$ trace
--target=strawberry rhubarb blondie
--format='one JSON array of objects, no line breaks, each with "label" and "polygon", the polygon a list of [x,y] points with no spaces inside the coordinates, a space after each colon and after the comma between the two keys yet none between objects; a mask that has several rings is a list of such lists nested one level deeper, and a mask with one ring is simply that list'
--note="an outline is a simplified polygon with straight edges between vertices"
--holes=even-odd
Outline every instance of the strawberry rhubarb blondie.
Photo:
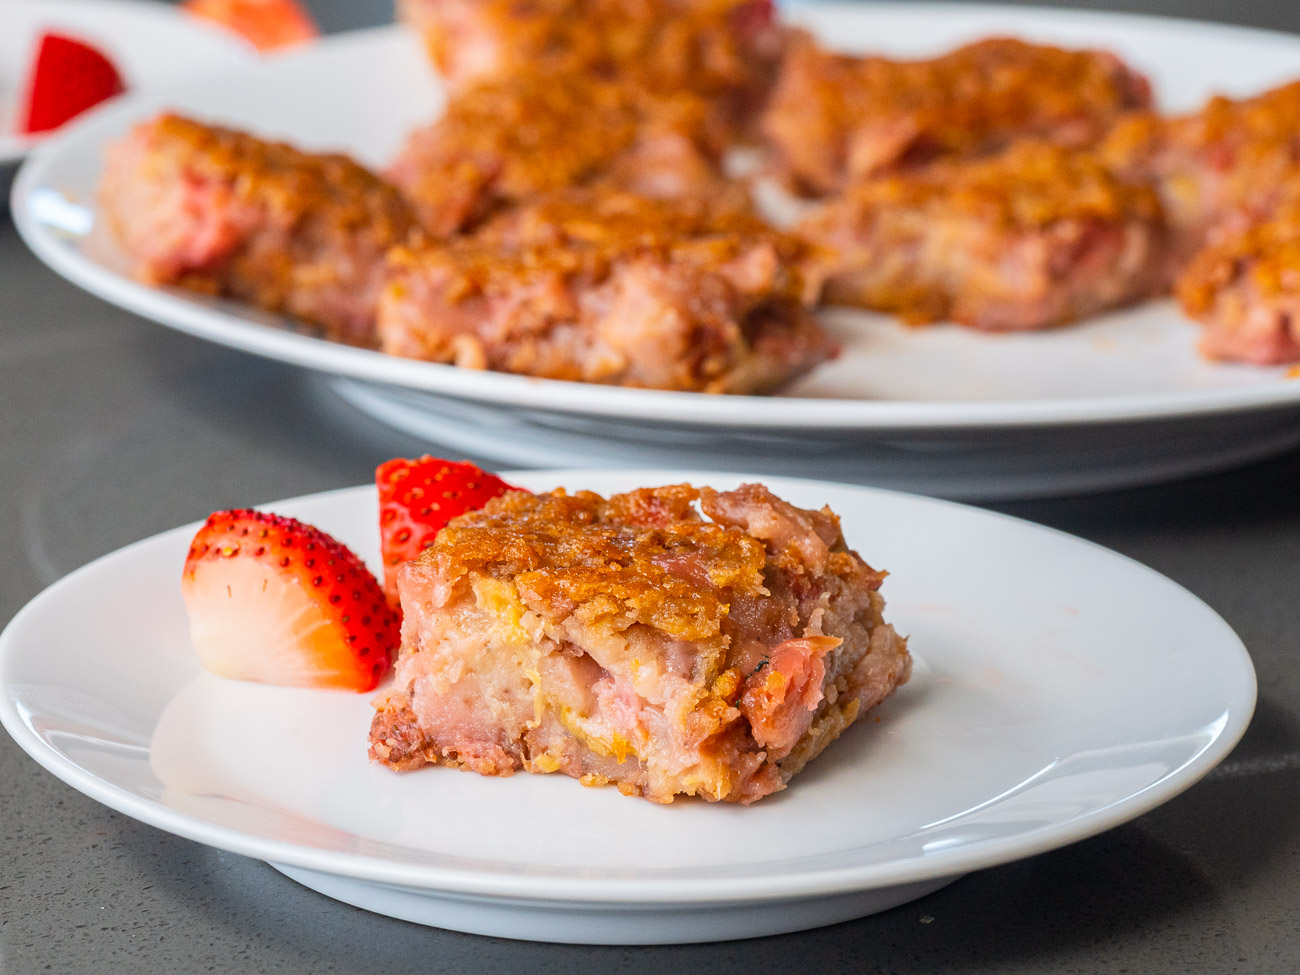
[{"label": "strawberry rhubarb blondie", "polygon": [[1023,141],[994,156],[972,160],[938,162],[917,171],[864,180],[811,214],[799,229],[819,250],[827,301],[894,313],[913,323],[949,320],[986,330],[1027,330],[1056,326],[1152,296],[1162,288],[1168,259],[1163,211],[1156,192],[1148,186],[1128,184],[1114,177],[1091,151],[1067,149],[1046,141]]},{"label": "strawberry rhubarb blondie", "polygon": [[659,96],[633,84],[616,84],[583,75],[530,71],[472,85],[450,100],[445,112],[431,124],[413,130],[387,174],[412,202],[426,227],[439,236],[475,229],[485,218],[549,192],[591,185],[613,187],[657,198],[733,196],[748,199],[742,188],[728,182],[721,169],[728,136],[725,124],[711,101],[686,91]]},{"label": "strawberry rhubarb blondie", "polygon": [[905,640],[882,618],[881,573],[848,547],[834,512],[796,508],[757,483],[724,492],[682,484],[604,497],[588,492],[508,493],[450,522],[417,560],[402,565],[396,581],[405,620],[394,680],[377,700],[370,738],[372,759],[401,771],[435,763],[491,775],[562,772],[590,785],[614,783],[621,792],[667,803],[682,794],[748,804],[782,788],[842,731],[909,679],[911,664]]},{"label": "strawberry rhubarb blondie", "polygon": [[437,245],[395,249],[390,256],[388,283],[381,297],[377,326],[383,350],[396,355],[539,377],[681,391],[744,393],[767,391],[811,369],[834,353],[836,346],[811,313],[820,283],[800,268],[809,248],[794,238],[771,229],[750,214],[698,200],[661,201],[623,192],[589,189],[546,195],[501,214],[474,235]]},{"label": "strawberry rhubarb blondie", "polygon": [[169,285],[244,300],[268,311],[287,314],[323,328],[330,337],[364,345],[373,344],[375,307],[384,272],[384,257],[391,246],[422,237],[414,211],[396,189],[344,155],[307,153],[284,144],[172,114],[164,114],[140,124],[108,150],[99,192],[103,210],[138,278],[155,285]]},{"label": "strawberry rhubarb blondie", "polygon": [[1077,148],[1097,142],[1122,113],[1149,107],[1152,95],[1147,80],[1107,51],[1065,49],[1007,38],[991,38],[972,43],[928,61],[899,61],[876,56],[852,56],[825,50],[807,35],[798,35],[791,41],[761,123],[777,173],[795,188],[815,196],[835,192],[856,180],[912,168],[941,159],[969,158],[996,152],[1018,139],[1039,138]]},{"label": "strawberry rhubarb blondie", "polygon": [[398,0],[399,14],[424,40],[435,66],[455,96],[473,85],[536,71],[551,78],[564,75],[631,85],[663,96],[690,92],[716,102],[724,114],[739,126],[757,108],[770,84],[787,30],[777,23],[772,0]]}]

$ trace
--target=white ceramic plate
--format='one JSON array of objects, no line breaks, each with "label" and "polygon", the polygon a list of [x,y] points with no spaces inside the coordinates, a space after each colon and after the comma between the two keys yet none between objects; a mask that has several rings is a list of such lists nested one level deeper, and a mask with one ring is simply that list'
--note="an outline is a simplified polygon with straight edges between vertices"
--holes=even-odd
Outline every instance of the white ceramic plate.
[{"label": "white ceramic plate", "polygon": [[199,21],[162,2],[139,0],[0,0],[0,170],[19,161],[32,147],[48,139],[50,135],[26,136],[17,133],[25,82],[35,57],[37,41],[46,30],[58,31],[89,42],[108,55],[122,73],[129,89],[150,88],[207,71],[223,72],[253,61],[253,49],[237,36]]},{"label": "white ceramic plate", "polygon": [[[352,403],[392,424],[506,460],[626,465],[630,447],[636,464],[723,466],[859,480],[944,494],[983,498],[1083,490],[1153,480],[1232,464],[1300,442],[1300,386],[1283,370],[1207,363],[1194,352],[1197,329],[1164,300],[1049,333],[989,336],[950,326],[910,330],[885,317],[852,311],[830,311],[825,320],[845,342],[845,354],[776,397],[724,397],[613,388],[469,371],[351,348],[294,332],[281,321],[234,304],[146,287],[126,277],[121,254],[99,225],[93,199],[104,143],[165,106],[294,141],[307,148],[342,148],[377,166],[392,157],[407,130],[434,117],[442,99],[415,39],[396,27],[327,40],[230,78],[128,99],[69,131],[33,158],[15,187],[12,206],[20,231],[40,257],[75,283],[126,308],[192,334],[329,374]],[[1300,75],[1300,37],[1177,21],[1063,11],[920,3],[805,3],[791,7],[787,16],[811,26],[838,47],[925,55],[991,32],[1114,49],[1152,76],[1167,109],[1191,109],[1215,91],[1249,93]]]},{"label": "white ceramic plate", "polygon": [[[67,576],[28,605],[0,636],[0,720],[28,754],[70,785],[127,815],[191,839],[265,860],[331,897],[421,923],[516,938],[593,943],[683,942],[759,936],[840,921],[902,903],[969,871],[1032,855],[1097,833],[1147,811],[1188,787],[1224,757],[1247,727],[1255,699],[1254,672],[1241,642],[1212,610],[1171,581],[1111,551],[1029,523],[944,502],[827,483],[769,478],[772,488],[799,505],[830,505],[841,514],[847,537],[873,564],[889,568],[887,617],[909,635],[917,662],[913,681],[834,744],[786,790],[749,808],[683,801],[664,807],[554,775],[490,778],[434,767],[403,775],[366,763],[367,696],[247,685],[200,674],[191,653],[178,579],[193,525],[133,545]],[[375,564],[376,502],[372,488],[358,488],[268,505],[328,529]],[[736,477],[665,472],[561,472],[509,474],[516,484],[611,491],[687,479],[727,487]]]}]

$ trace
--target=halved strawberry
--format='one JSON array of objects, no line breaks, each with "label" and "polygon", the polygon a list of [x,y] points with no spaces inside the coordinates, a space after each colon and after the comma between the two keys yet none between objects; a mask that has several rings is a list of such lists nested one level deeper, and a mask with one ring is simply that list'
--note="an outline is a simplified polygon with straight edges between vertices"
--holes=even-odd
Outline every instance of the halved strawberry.
[{"label": "halved strawberry", "polygon": [[452,518],[481,507],[493,498],[512,490],[518,490],[497,477],[467,462],[455,462],[426,455],[414,460],[395,458],[376,468],[379,502],[381,547],[384,567],[384,590],[393,606],[397,605],[395,572],[400,565],[415,558],[433,542],[438,532]]},{"label": "halved strawberry", "polygon": [[372,690],[387,671],[399,641],[399,623],[375,577],[354,553],[322,531],[293,519],[245,509],[214,512],[195,536],[183,569],[182,592],[188,612],[192,642],[205,669],[220,676],[289,686],[328,687],[365,691]]},{"label": "halved strawberry", "polygon": [[195,16],[218,24],[242,36],[261,51],[270,51],[319,37],[319,31],[309,12],[295,0],[186,0],[181,5],[185,11]]},{"label": "halved strawberry", "polygon": [[20,130],[29,134],[53,130],[95,105],[126,90],[122,75],[105,54],[82,41],[55,33],[45,33],[41,38],[29,84]]}]

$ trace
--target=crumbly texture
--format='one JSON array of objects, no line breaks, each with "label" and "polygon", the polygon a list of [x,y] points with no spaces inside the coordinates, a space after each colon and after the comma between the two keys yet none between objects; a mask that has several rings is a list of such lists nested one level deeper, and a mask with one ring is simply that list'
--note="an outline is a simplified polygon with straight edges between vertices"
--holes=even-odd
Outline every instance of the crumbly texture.
[{"label": "crumbly texture", "polygon": [[332,337],[360,344],[373,345],[375,309],[389,247],[421,238],[414,212],[397,190],[344,155],[307,153],[244,133],[167,113],[140,125],[109,149],[99,192],[104,212],[139,278],[151,284],[170,285],[241,300],[321,326]]},{"label": "crumbly texture", "polygon": [[551,195],[519,207],[488,223],[478,235],[441,245],[398,249],[391,254],[388,283],[380,303],[378,328],[383,350],[404,356],[543,377],[675,390],[751,392],[769,389],[813,367],[835,351],[807,308],[816,297],[819,282],[798,270],[808,250],[796,240],[766,227],[747,213],[696,200],[665,202],[619,192],[588,190]]},{"label": "crumbly texture", "polygon": [[498,776],[516,771],[563,772],[589,785],[613,783],[624,793],[667,803],[680,794],[748,803],[781,789],[842,730],[906,681],[911,669],[905,641],[882,619],[881,574],[847,547],[833,512],[797,509],[755,484],[724,493],[678,485],[603,498],[593,493],[508,494],[450,523],[430,549],[399,572],[404,617],[402,647],[391,687],[376,700],[370,757],[400,771],[436,763]]},{"label": "crumbly texture", "polygon": [[812,194],[834,193],[854,181],[947,158],[964,158],[998,151],[1014,140],[1033,136],[1076,147],[1094,144],[1123,112],[1149,107],[1151,98],[1149,82],[1108,52],[1063,49],[1006,38],[989,38],[928,61],[897,61],[879,57],[856,57],[828,52],[805,34],[791,43],[762,122],[763,133],[774,156],[774,167],[795,189]]},{"label": "crumbly texture", "polygon": [[[1226,234],[1203,249],[1180,277],[1175,292],[1185,313],[1206,326],[1200,348],[1207,357],[1267,365],[1300,362],[1300,201],[1292,200],[1264,219],[1237,232]],[[1300,191],[1300,179],[1293,178],[1292,185]]]},{"label": "crumbly texture", "polygon": [[400,0],[399,12],[423,36],[434,64],[456,94],[480,83],[536,72],[544,76],[570,75],[634,86],[660,96],[688,93],[714,101],[732,124],[739,125],[761,100],[774,72],[784,33],[775,23],[772,0]]},{"label": "crumbly texture", "polygon": [[1212,98],[1199,112],[1167,119],[1148,112],[1136,114],[1115,127],[1101,148],[1104,161],[1118,176],[1135,184],[1155,186],[1160,195],[1172,236],[1169,278],[1176,276],[1202,247],[1222,233],[1233,233],[1270,214],[1284,197],[1292,194],[1300,164],[1300,81],[1245,99]]},{"label": "crumbly texture", "polygon": [[446,110],[433,124],[413,133],[389,173],[416,205],[426,225],[437,235],[466,231],[496,212],[554,190],[597,185],[659,198],[702,197],[747,201],[745,187],[727,179],[720,165],[724,151],[743,136],[769,86],[785,33],[775,23],[769,0],[408,0],[400,6],[404,18],[422,34],[452,93]]},{"label": "crumbly texture", "polygon": [[451,99],[444,114],[430,126],[414,131],[388,173],[416,206],[425,225],[438,237],[473,229],[487,217],[546,192],[595,184],[662,198],[723,196],[731,200],[747,199],[742,188],[728,184],[719,166],[726,139],[711,102],[689,92],[657,96],[633,85],[606,82],[584,75],[550,74],[538,69],[471,86]]},{"label": "crumbly texture", "polygon": [[1116,180],[1092,153],[1030,140],[983,159],[937,163],[920,171],[863,181],[804,221],[799,232],[821,248],[814,260],[826,278],[827,301],[895,313],[912,323],[950,320],[988,330],[1025,330],[1058,325],[1149,296],[1159,289],[1165,260],[1163,213],[1155,191]]}]

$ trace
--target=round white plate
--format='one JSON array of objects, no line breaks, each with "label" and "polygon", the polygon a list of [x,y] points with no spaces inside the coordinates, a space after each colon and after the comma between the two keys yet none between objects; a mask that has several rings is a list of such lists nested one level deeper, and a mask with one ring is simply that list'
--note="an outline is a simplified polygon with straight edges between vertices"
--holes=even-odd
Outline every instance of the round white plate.
[{"label": "round white plate", "polygon": [[[1300,386],[1285,369],[1208,363],[1195,354],[1196,328],[1165,300],[1048,333],[991,336],[952,326],[906,328],[886,317],[842,309],[826,313],[826,322],[844,341],[845,353],[775,397],[727,397],[616,388],[463,370],[352,348],[293,331],[286,322],[236,304],[142,286],[125,276],[122,255],[100,225],[93,197],[105,143],[165,106],[292,141],[310,149],[346,149],[373,166],[392,158],[407,131],[436,115],[442,99],[416,38],[395,27],[337,37],[262,64],[237,76],[178,88],[164,96],[139,93],[79,124],[32,157],[14,188],[13,211],[20,231],[37,254],[61,274],[105,299],[173,327],[241,349],[334,375],[354,403],[389,423],[463,444],[483,440],[479,454],[569,463],[575,438],[596,463],[612,463],[627,442],[646,441],[637,463],[701,463],[748,471],[755,454],[781,474],[829,470],[836,477],[980,498],[1076,491],[1156,480],[1240,462],[1300,442]],[[1113,49],[1152,76],[1167,109],[1190,109],[1216,91],[1247,94],[1300,75],[1300,37],[1169,20],[1064,11],[921,3],[803,3],[786,11],[837,47],[927,55],[993,32]],[[522,428],[511,410],[528,411]]]},{"label": "round white plate", "polygon": [[129,89],[149,89],[206,71],[226,71],[252,62],[255,52],[238,36],[188,16],[156,0],[0,0],[0,172],[18,162],[31,148],[51,138],[49,133],[26,137],[17,131],[26,81],[35,57],[38,39],[44,32],[53,30],[89,42],[109,56],[121,72]]},{"label": "round white plate", "polygon": [[[83,567],[32,601],[0,636],[0,721],[28,753],[71,786],[131,817],[197,841],[267,861],[330,897],[420,923],[515,938],[586,943],[686,942],[766,935],[845,920],[917,897],[962,874],[1062,846],[1129,820],[1185,790],[1226,755],[1247,727],[1255,699],[1255,675],[1242,644],[1220,617],[1188,592],[1137,563],[1081,540],[1015,519],[944,502],[849,486],[773,478],[768,485],[798,505],[830,505],[842,516],[846,536],[874,565],[889,568],[887,617],[909,635],[917,664],[912,682],[833,744],[785,791],[748,808],[684,800],[665,807],[555,775],[490,778],[438,767],[401,775],[367,763],[368,696],[246,684],[200,674],[189,646],[178,575],[194,525],[148,539]],[[376,562],[376,501],[373,488],[356,488],[266,506],[319,525]],[[676,472],[545,471],[508,475],[517,484],[608,492],[687,479],[726,487],[737,477]]]}]

